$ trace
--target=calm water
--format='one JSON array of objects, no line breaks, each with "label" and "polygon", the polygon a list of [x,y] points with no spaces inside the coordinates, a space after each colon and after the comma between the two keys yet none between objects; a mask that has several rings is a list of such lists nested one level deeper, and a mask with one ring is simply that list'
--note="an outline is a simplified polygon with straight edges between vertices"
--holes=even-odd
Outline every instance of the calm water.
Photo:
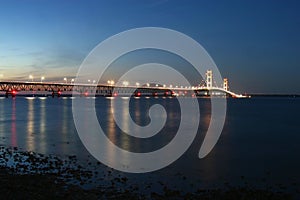
[{"label": "calm water", "polygon": [[[201,114],[200,125],[197,136],[190,148],[181,158],[162,170],[146,174],[122,174],[136,184],[144,184],[144,182],[161,182],[165,184],[185,191],[189,191],[201,187],[206,188],[223,187],[228,184],[236,186],[244,186],[248,184],[252,187],[266,188],[271,187],[276,190],[283,190],[295,192],[299,188],[300,178],[300,128],[300,98],[253,98],[251,99],[228,99],[227,115],[224,129],[217,144],[209,155],[202,160],[197,157],[206,130],[209,122],[210,110],[210,99],[199,99]],[[85,149],[78,137],[72,117],[72,100],[67,98],[28,99],[21,97],[14,99],[0,99],[0,144],[8,147],[15,146],[27,151],[33,151],[45,154],[55,154],[61,156],[76,155],[81,162],[85,163],[89,154]],[[107,135],[114,143],[125,149],[137,152],[144,152],[160,148],[172,140],[177,129],[180,118],[180,111],[176,99],[147,99],[143,98],[130,100],[130,113],[135,122],[141,125],[145,125],[150,122],[147,113],[148,108],[158,102],[166,108],[168,121],[161,133],[151,139],[141,140],[135,140],[129,137],[120,130],[113,121],[110,111],[110,99],[102,98],[96,98],[96,104],[98,119]],[[129,115],[118,109],[119,114],[124,114],[125,124]],[[107,168],[99,166],[99,170],[107,170]],[[94,99],[86,99],[90,101]]]}]

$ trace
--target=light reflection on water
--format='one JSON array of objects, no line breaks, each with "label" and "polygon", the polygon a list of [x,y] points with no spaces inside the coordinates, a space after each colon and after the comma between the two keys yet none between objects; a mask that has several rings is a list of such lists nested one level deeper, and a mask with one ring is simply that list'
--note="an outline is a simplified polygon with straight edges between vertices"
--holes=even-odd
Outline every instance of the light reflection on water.
[{"label": "light reflection on water", "polygon": [[[107,117],[107,135],[109,139],[110,137],[110,140],[115,141],[116,139],[116,130],[115,126],[112,112],[113,112],[113,109],[111,113],[110,111],[114,108],[112,108],[108,106],[106,107],[107,111],[106,109]],[[107,149],[108,156],[111,160],[109,161],[112,162],[115,158],[115,156],[114,151],[110,151],[110,149]]]},{"label": "light reflection on water", "polygon": [[0,134],[2,137],[1,143],[8,146],[18,147],[28,151],[34,151],[47,154],[53,153],[61,155],[74,154],[77,152],[73,152],[74,145],[67,145],[74,141],[77,145],[79,142],[73,124],[70,109],[70,100],[57,99],[31,98],[22,98],[18,97],[14,99],[0,99],[0,106],[1,121],[0,126]]},{"label": "light reflection on water", "polygon": [[[4,111],[4,103],[1,103],[2,102],[1,100],[3,99],[0,99],[0,118],[0,122],[3,122],[5,120]],[[4,126],[6,126],[2,123],[0,123],[0,136],[2,139],[5,135],[4,130]]]},{"label": "light reflection on water", "polygon": [[33,136],[34,132],[34,125],[35,127],[34,120],[34,102],[30,100],[29,102],[28,100],[28,104],[27,121],[27,137],[28,139],[26,140],[27,144],[26,143],[27,148],[29,151],[33,151],[35,148],[35,137]]},{"label": "light reflection on water", "polygon": [[45,144],[47,140],[46,125],[47,118],[46,111],[46,105],[45,100],[41,99],[40,102],[40,114],[39,119],[40,117],[39,128],[39,133],[41,136],[41,143],[40,141],[41,146],[40,147],[42,151],[45,151],[44,147],[45,148],[46,148],[46,144]]},{"label": "light reflection on water", "polygon": [[[123,102],[122,108],[121,109],[123,110],[118,110],[117,112],[121,113],[122,119],[121,117],[122,121],[121,119],[122,126],[126,129],[124,130],[131,130],[131,127],[129,127],[129,123],[130,117],[126,111],[125,105],[126,107],[126,104],[127,106],[126,101],[129,101],[129,99],[125,99],[121,102]],[[125,134],[121,134],[121,139],[120,137],[121,144],[120,144],[123,148],[128,149],[130,149],[130,141],[123,135]],[[115,160],[118,158],[114,158]]]},{"label": "light reflection on water", "polygon": [[[191,183],[195,185],[199,184],[208,186],[220,184],[225,181],[238,184],[242,181],[239,177],[244,176],[251,182],[257,185],[263,184],[259,181],[263,178],[270,180],[268,184],[281,183],[290,184],[292,178],[300,183],[299,167],[300,147],[299,123],[300,99],[246,99],[242,100],[228,99],[228,111],[225,126],[221,137],[213,151],[205,158],[201,160],[197,157],[205,133],[210,120],[210,104],[208,100],[200,99],[199,103],[201,112],[201,119],[198,134],[190,149],[177,161],[165,169],[152,173],[156,178],[171,184],[186,176],[187,181],[178,184],[182,188],[189,188]],[[27,99],[18,97],[14,99],[0,99],[0,145],[16,146],[25,150],[46,154],[69,155],[77,155],[78,159],[85,162],[89,154],[83,146],[77,135],[72,116],[71,99],[67,98]],[[96,104],[98,118],[109,139],[124,149],[131,149],[138,153],[153,149],[157,149],[166,144],[172,139],[178,127],[177,123],[180,115],[174,99],[160,99],[148,98],[132,99],[130,105],[131,111],[130,115],[122,110],[113,111],[121,114],[123,124],[129,131],[131,127],[126,127],[131,116],[138,125],[146,125],[149,121],[146,110],[154,103],[160,103],[168,108],[168,120],[174,122],[166,124],[166,129],[159,135],[151,140],[133,140],[120,131],[113,120],[110,103],[115,98],[98,98]],[[107,148],[110,158],[115,159],[114,152]],[[149,178],[149,175],[139,175],[140,179]],[[191,123],[196,123],[191,118]],[[90,119],[86,115],[86,120]],[[92,101],[95,99],[86,99]]]},{"label": "light reflection on water", "polygon": [[12,107],[11,122],[11,146],[17,147],[18,145],[17,137],[16,122],[16,103],[14,98],[12,101]]}]

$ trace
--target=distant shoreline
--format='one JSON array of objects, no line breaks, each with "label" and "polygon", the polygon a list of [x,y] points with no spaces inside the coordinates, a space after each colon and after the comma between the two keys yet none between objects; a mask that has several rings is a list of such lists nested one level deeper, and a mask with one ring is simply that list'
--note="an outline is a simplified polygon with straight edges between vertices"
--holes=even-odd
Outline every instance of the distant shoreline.
[{"label": "distant shoreline", "polygon": [[252,97],[284,97],[295,98],[299,98],[300,96],[300,94],[246,94],[249,95]]}]

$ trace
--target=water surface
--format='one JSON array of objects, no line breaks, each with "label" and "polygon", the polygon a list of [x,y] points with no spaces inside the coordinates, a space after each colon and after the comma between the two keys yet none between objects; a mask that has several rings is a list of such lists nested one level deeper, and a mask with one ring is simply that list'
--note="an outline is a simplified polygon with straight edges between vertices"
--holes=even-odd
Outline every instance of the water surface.
[{"label": "water surface", "polygon": [[[207,188],[226,187],[226,185],[241,186],[249,185],[253,187],[264,188],[271,187],[275,190],[286,191],[296,193],[299,186],[300,176],[299,170],[300,166],[300,133],[299,128],[300,98],[262,98],[240,99],[228,99],[226,122],[221,137],[211,153],[203,159],[198,159],[198,153],[210,120],[210,99],[198,99],[201,112],[200,124],[197,135],[191,146],[182,157],[169,166],[158,171],[145,174],[134,174],[120,173],[124,176],[128,177],[132,184],[142,185],[148,182],[159,183],[185,191],[193,191],[200,187]],[[9,147],[18,147],[25,151],[33,151],[45,154],[54,154],[62,157],[72,155],[76,155],[79,161],[83,163],[87,163],[87,158],[93,162],[97,162],[90,155],[82,144],[77,134],[72,115],[72,100],[68,98],[28,98],[18,97],[14,99],[0,98],[0,144]],[[176,98],[142,98],[130,100],[130,115],[121,109],[117,111],[125,124],[131,116],[138,125],[147,125],[150,121],[148,114],[148,110],[151,105],[158,103],[166,107],[168,120],[163,130],[151,139],[138,140],[128,136],[115,124],[110,111],[112,99],[104,98],[96,98],[96,107],[98,120],[109,138],[117,145],[125,149],[137,152],[145,152],[162,147],[170,142],[175,135],[179,125],[181,112]],[[111,170],[100,165],[98,170]],[[157,186],[153,186],[152,190],[156,190]],[[95,99],[85,99],[90,101]],[[195,123],[191,118],[191,123]],[[86,127],[87,132],[90,127]]]}]

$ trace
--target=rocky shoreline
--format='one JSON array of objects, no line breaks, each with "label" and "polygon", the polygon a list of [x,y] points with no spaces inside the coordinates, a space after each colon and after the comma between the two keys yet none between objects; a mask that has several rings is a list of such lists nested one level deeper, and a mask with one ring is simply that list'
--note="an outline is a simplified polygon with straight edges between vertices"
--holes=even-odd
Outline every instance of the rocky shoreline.
[{"label": "rocky shoreline", "polygon": [[[126,177],[116,177],[110,180],[108,184],[104,179],[105,174],[99,174],[90,170],[86,169],[77,163],[75,156],[69,156],[65,160],[53,155],[45,155],[32,152],[21,151],[16,148],[10,148],[0,147],[0,191],[1,197],[5,197],[5,199],[226,199],[230,200],[235,199],[270,199],[274,200],[281,199],[293,199],[292,195],[284,193],[267,190],[254,189],[249,187],[234,188],[206,190],[199,189],[195,192],[191,193],[186,193],[182,191],[168,188],[165,184],[163,187],[163,192],[152,192],[148,194],[139,193],[135,187],[130,187]],[[84,188],[82,186],[90,182],[94,176],[100,176],[99,180],[103,180],[103,184],[93,188]],[[106,173],[110,174],[113,172],[109,171]]]}]

